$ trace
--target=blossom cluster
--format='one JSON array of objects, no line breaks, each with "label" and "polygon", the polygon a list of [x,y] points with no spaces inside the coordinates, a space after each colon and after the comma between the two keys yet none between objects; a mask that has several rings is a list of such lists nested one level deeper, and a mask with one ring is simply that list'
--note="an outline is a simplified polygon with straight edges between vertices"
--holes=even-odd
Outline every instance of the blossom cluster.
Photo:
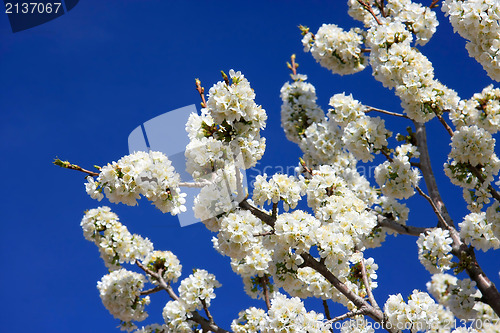
[{"label": "blossom cluster", "polygon": [[214,246],[219,252],[232,258],[232,266],[235,271],[243,277],[247,277],[257,275],[261,276],[268,272],[268,266],[271,259],[272,251],[272,247],[267,244],[267,239],[258,235],[263,235],[270,232],[272,228],[253,215],[249,211],[241,210],[237,210],[220,219],[219,226],[220,230],[216,238],[213,239]]},{"label": "blossom cluster", "polygon": [[321,121],[324,116],[323,110],[317,105],[316,100],[317,100],[315,87],[306,81],[308,76],[298,74],[292,75],[293,83],[286,82],[281,89],[281,98],[283,102],[281,109],[281,123],[284,129],[287,139],[295,143],[299,143],[306,129],[312,124]]},{"label": "blossom cluster", "polygon": [[[478,212],[482,209],[483,205],[489,203],[491,195],[488,188],[500,170],[500,161],[495,152],[495,143],[496,141],[488,131],[476,125],[466,126],[465,125],[460,127],[455,131],[450,144],[452,148],[448,156],[448,162],[444,164],[445,173],[450,179],[452,183],[463,188],[464,198],[468,204],[468,208],[473,212]],[[482,179],[472,172],[470,168],[475,168],[480,174]]]},{"label": "blossom cluster", "polygon": [[418,184],[421,177],[417,168],[413,168],[410,161],[411,157],[418,157],[419,153],[413,145],[407,144],[398,147],[391,161],[386,161],[375,168],[375,179],[377,183],[381,188],[383,194],[389,197],[398,199],[409,198],[415,193],[414,189]]},{"label": "blossom cluster", "polygon": [[110,207],[98,207],[100,208],[90,210],[86,212],[81,222],[82,227],[85,239],[94,243],[98,246],[101,257],[108,269],[113,270],[120,268],[120,264],[127,263],[133,263],[137,260],[142,260],[150,254],[153,249],[153,245],[148,239],[136,234],[132,234],[128,231],[127,227],[120,223],[117,215],[111,211]]},{"label": "blossom cluster", "polygon": [[263,176],[259,175],[256,178],[254,183],[253,198],[254,201],[257,205],[262,206],[266,203],[278,203],[281,199],[284,203],[284,208],[287,212],[291,207],[292,209],[297,206],[298,202],[305,193],[306,186],[303,180],[294,177],[281,174],[274,174],[271,179],[267,180],[267,176],[265,173]]},{"label": "blossom cluster", "polygon": [[143,321],[148,315],[144,307],[150,303],[149,296],[141,297],[141,292],[144,287],[145,279],[144,275],[121,268],[106,275],[98,282],[97,286],[99,290],[101,299],[104,305],[113,316],[125,322],[136,321]]},{"label": "blossom cluster", "polygon": [[442,304],[450,309],[458,318],[467,319],[477,318],[478,312],[476,309],[480,308],[476,299],[481,297],[481,293],[476,288],[476,283],[467,278],[461,280],[449,274],[434,274],[430,282],[427,283],[427,288],[432,295]]},{"label": "blossom cluster", "polygon": [[463,126],[470,126],[475,125],[488,131],[489,133],[494,134],[500,130],[500,88],[493,88],[493,85],[489,85],[483,89],[480,93],[475,93],[469,100],[461,100],[458,108],[450,110],[449,116],[455,126],[459,128]]},{"label": "blossom cluster", "polygon": [[498,206],[498,202],[488,208],[487,212],[475,213],[471,213],[464,217],[464,220],[459,224],[460,230],[460,237],[464,240],[467,245],[471,245],[486,252],[487,250],[500,248],[500,241],[498,237],[500,233],[499,213],[494,209]]},{"label": "blossom cluster", "polygon": [[414,332],[421,331],[429,331],[441,326],[450,327],[454,320],[453,314],[441,305],[435,303],[433,299],[427,293],[414,290],[412,294],[408,298],[408,303],[405,302],[401,294],[390,295],[384,306],[384,311],[388,318],[389,323],[393,328],[404,329],[410,329]]},{"label": "blossom cluster", "polygon": [[239,313],[239,317],[232,322],[231,327],[235,333],[251,332],[276,333],[284,332],[297,333],[301,332],[318,333],[325,333],[329,332],[329,325],[324,322],[322,314],[306,310],[302,301],[298,297],[288,298],[284,294],[276,293],[271,301],[271,306],[267,313],[265,311],[253,307]]},{"label": "blossom cluster", "polygon": [[476,59],[483,67],[489,76],[496,81],[500,81],[500,4],[494,0],[470,0],[466,1],[448,0],[443,1],[442,9],[449,18],[454,30],[464,38],[468,40],[466,47],[470,56]]},{"label": "blossom cluster", "polygon": [[185,201],[185,194],[181,193],[179,186],[180,178],[179,174],[175,171],[170,160],[163,153],[152,151],[148,153],[140,151],[123,157],[117,161],[107,165],[101,168],[96,182],[91,176],[87,177],[88,181],[86,185],[87,192],[92,198],[100,200],[104,197],[103,192],[112,203],[116,203],[120,202],[132,206],[137,205],[137,200],[142,195],[150,201],[159,209],[163,212],[169,212],[174,216],[186,210],[184,205]]},{"label": "blossom cluster", "polygon": [[334,24],[323,24],[319,29],[316,34],[313,34],[306,29],[304,31],[304,36],[302,40],[305,52],[310,52],[315,59],[322,66],[330,70],[335,74],[352,74],[363,70],[366,66],[367,62],[362,50],[363,38],[361,29],[356,28],[346,31]]},{"label": "blossom cluster", "polygon": [[[387,24],[391,22],[399,22],[404,23],[416,38],[416,45],[425,45],[435,33],[438,23],[435,12],[423,5],[409,0],[387,0],[383,8],[383,15],[375,0],[369,0],[363,2],[369,5],[381,24]],[[378,24],[371,13],[357,0],[348,0],[349,11],[349,15],[355,19],[364,23],[365,27],[371,27]]]},{"label": "blossom cluster", "polygon": [[381,82],[388,88],[394,88],[397,96],[401,98],[403,108],[408,117],[419,122],[426,122],[433,118],[437,113],[456,108],[459,102],[457,93],[445,86],[434,78],[434,72],[431,62],[415,48],[411,47],[412,36],[406,25],[401,22],[397,21],[375,26],[369,29],[367,36],[367,44],[371,47],[370,62],[373,69],[374,77]]},{"label": "blossom cluster", "polygon": [[[178,258],[170,251],[152,251],[143,261],[147,268],[153,272],[157,273],[161,272],[161,276],[165,282],[169,283],[172,282],[176,282],[181,275],[182,266]],[[156,284],[159,282],[155,279],[151,279],[152,283]]]},{"label": "blossom cluster", "polygon": [[255,94],[248,81],[241,73],[230,70],[224,81],[220,81],[210,88],[206,107],[202,109],[201,115],[193,114],[190,117],[186,126],[190,140],[190,142],[186,148],[187,170],[196,178],[214,171],[226,162],[228,158],[241,154],[244,162],[244,168],[249,168],[255,165],[262,156],[265,149],[265,139],[260,137],[260,130],[264,128],[267,117],[264,109],[255,103]]},{"label": "blossom cluster", "polygon": [[448,230],[444,230],[440,228],[436,228],[431,231],[421,234],[417,241],[419,252],[419,260],[428,271],[434,274],[443,272],[450,269],[452,264],[451,260],[453,257],[451,253],[452,247],[451,248],[452,241]]}]

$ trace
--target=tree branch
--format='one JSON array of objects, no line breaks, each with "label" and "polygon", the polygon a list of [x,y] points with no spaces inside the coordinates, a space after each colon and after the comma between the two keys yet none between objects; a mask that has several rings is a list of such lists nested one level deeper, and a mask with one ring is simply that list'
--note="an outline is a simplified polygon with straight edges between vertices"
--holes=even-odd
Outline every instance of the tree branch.
[{"label": "tree branch", "polygon": [[358,3],[362,5],[374,18],[378,25],[381,25],[381,23],[377,17],[376,16],[371,6],[362,0],[358,0]]},{"label": "tree branch", "polygon": [[[486,182],[485,181],[484,177],[482,175],[480,170],[476,167],[469,164],[467,167],[476,178],[482,183]],[[500,195],[491,185],[488,185],[488,190],[493,197],[494,198],[499,202],[500,202]]]},{"label": "tree branch", "polygon": [[329,309],[328,305],[327,300],[322,300],[323,308],[324,306],[325,316],[327,320],[332,320]]}]

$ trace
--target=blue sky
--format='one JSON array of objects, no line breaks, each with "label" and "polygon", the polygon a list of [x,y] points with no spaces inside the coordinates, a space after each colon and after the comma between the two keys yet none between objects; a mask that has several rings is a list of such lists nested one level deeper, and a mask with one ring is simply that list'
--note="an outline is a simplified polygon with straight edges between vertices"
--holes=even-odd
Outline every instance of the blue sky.
[{"label": "blue sky", "polygon": [[[301,151],[286,139],[280,125],[280,88],[289,77],[285,62],[296,52],[300,73],[306,74],[317,89],[320,104],[326,111],[329,98],[335,93],[346,92],[368,105],[400,112],[399,100],[372,78],[370,68],[356,75],[341,77],[330,73],[301,50],[299,24],[307,25],[315,32],[322,23],[335,23],[347,29],[358,24],[347,15],[346,1],[254,1],[250,2],[129,0],[125,1],[98,1],[82,0],[72,11],[50,22],[22,32],[12,33],[6,15],[0,13],[0,144],[3,162],[0,166],[4,187],[0,217],[2,225],[0,252],[2,262],[0,326],[4,332],[115,332],[118,322],[103,308],[95,284],[107,272],[94,245],[84,240],[79,224],[84,211],[104,204],[110,206],[131,231],[150,238],[157,249],[171,250],[180,258],[185,276],[194,268],[204,268],[215,274],[223,286],[218,292],[212,310],[215,320],[226,328],[239,311],[251,305],[266,307],[262,301],[249,301],[243,293],[242,283],[230,270],[227,260],[212,250],[210,233],[200,224],[181,228],[176,218],[164,215],[144,200],[136,208],[94,201],[85,194],[83,175],[51,165],[56,156],[88,168],[116,160],[128,153],[127,136],[140,124],[167,111],[199,102],[193,80],[198,77],[207,89],[220,79],[220,70],[239,69],[250,81],[257,95],[256,101],[267,110],[268,124],[264,134],[269,144],[264,157],[250,176],[265,168],[268,173],[296,165]],[[453,34],[450,24],[439,11],[440,27],[431,42],[421,49],[434,64],[437,78],[466,98],[492,83],[480,66],[467,56],[464,39]],[[405,298],[414,288],[424,289],[430,275],[418,264],[415,237],[389,237],[383,248],[368,252],[380,266],[376,296],[383,305],[388,294],[401,292]],[[449,149],[446,133],[435,121],[428,128],[436,175],[443,176],[442,167]],[[444,200],[457,224],[466,211],[460,190],[441,177],[439,181]],[[409,207],[421,207],[412,211],[408,224],[420,226],[434,225],[436,218],[424,200],[416,197],[409,200]],[[478,256],[482,266],[497,285],[499,256],[497,252]],[[167,296],[153,294],[149,322],[159,322]],[[403,131],[408,124],[396,121],[391,128],[394,132]],[[331,306],[332,313],[342,314],[341,306]],[[319,303],[312,301],[307,305],[315,309]]]}]

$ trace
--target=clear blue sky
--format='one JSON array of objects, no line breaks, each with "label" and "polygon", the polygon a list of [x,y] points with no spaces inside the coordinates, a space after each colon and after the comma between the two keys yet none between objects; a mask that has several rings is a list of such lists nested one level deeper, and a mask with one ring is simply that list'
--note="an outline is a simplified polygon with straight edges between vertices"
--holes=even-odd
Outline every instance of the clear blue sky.
[{"label": "clear blue sky", "polygon": [[[53,21],[25,31],[12,34],[6,15],[0,12],[0,144],[3,162],[0,166],[3,184],[0,217],[2,228],[0,245],[1,263],[0,285],[1,291],[0,328],[6,332],[115,332],[118,322],[103,308],[95,285],[106,271],[95,246],[84,240],[79,224],[84,211],[100,205],[85,194],[83,174],[54,167],[51,163],[56,156],[88,168],[116,160],[128,153],[127,136],[134,128],[149,119],[173,109],[200,102],[194,87],[194,78],[198,77],[207,89],[220,78],[219,70],[241,70],[250,81],[257,95],[256,101],[266,109],[269,119],[264,135],[269,145],[258,169],[268,166],[267,172],[296,165],[301,152],[294,144],[287,142],[280,126],[280,88],[289,77],[285,62],[296,52],[300,73],[305,73],[317,88],[320,103],[326,111],[329,98],[335,93],[346,92],[368,105],[400,112],[399,100],[372,78],[370,69],[353,76],[335,76],[319,66],[309,54],[303,54],[298,24],[308,25],[315,32],[322,23],[335,23],[347,29],[358,24],[348,16],[346,1],[253,1],[249,2],[129,0],[125,1],[82,0],[73,10]],[[100,203],[110,205],[131,231],[150,238],[158,249],[172,250],[182,261],[184,277],[194,268],[204,268],[216,274],[223,287],[219,289],[212,310],[216,321],[226,328],[239,311],[251,305],[265,307],[262,301],[247,301],[239,278],[230,271],[227,258],[223,258],[212,249],[211,235],[200,223],[182,229],[176,219],[161,213],[144,200],[136,207],[109,204],[105,200]],[[464,39],[453,34],[449,23],[439,11],[440,24],[437,34],[422,50],[435,65],[436,76],[445,84],[455,89],[463,99],[492,83],[480,66],[467,56]],[[405,298],[415,288],[424,289],[430,275],[418,264],[415,237],[390,237],[383,248],[368,252],[380,266],[376,296],[383,305],[388,294],[401,292]],[[428,126],[436,174],[442,176],[442,165],[449,150],[444,131],[435,121]],[[447,178],[441,178],[443,197],[457,224],[466,212],[461,190],[450,184]],[[420,226],[435,225],[436,218],[421,197],[409,200],[410,207],[421,207],[411,213],[408,224]],[[499,251],[480,256],[480,262],[498,286]],[[149,322],[160,322],[166,295],[153,295]],[[403,131],[407,124],[399,122],[391,128],[394,132]],[[341,306],[332,306],[332,313],[342,313]],[[316,308],[319,302],[307,302],[311,308]]]}]

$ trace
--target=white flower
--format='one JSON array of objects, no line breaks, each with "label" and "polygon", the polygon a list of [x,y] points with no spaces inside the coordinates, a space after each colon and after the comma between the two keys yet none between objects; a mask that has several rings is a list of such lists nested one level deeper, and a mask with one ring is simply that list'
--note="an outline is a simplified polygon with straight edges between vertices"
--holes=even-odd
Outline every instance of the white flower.
[{"label": "white flower", "polygon": [[[143,263],[146,267],[154,272],[159,272],[159,270],[162,270],[162,276],[165,282],[176,282],[181,275],[182,265],[180,265],[180,262],[176,256],[172,252],[168,251],[153,251],[145,258]],[[157,281],[152,279],[153,283],[157,283]]]},{"label": "white flower", "polygon": [[375,170],[375,178],[378,185],[381,186],[382,192],[386,196],[398,199],[405,199],[410,197],[415,193],[413,188],[417,186],[420,179],[420,174],[416,168],[412,168],[408,156],[404,155],[396,155],[391,162],[387,161],[377,166]]}]

